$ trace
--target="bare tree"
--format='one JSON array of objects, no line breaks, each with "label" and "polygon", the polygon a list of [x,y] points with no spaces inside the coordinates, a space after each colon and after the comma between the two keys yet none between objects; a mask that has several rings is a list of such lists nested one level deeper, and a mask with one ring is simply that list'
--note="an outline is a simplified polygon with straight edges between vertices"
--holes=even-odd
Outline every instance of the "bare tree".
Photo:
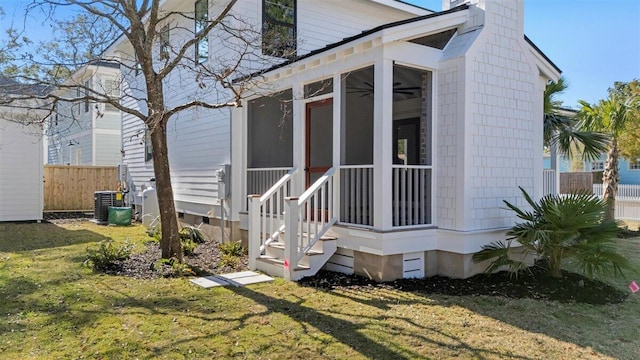
[{"label": "bare tree", "polygon": [[[170,119],[180,113],[194,108],[215,109],[241,106],[241,101],[247,94],[247,82],[237,83],[232,79],[250,77],[270,59],[262,57],[259,33],[232,11],[237,0],[197,1],[187,9],[177,1],[168,1],[161,7],[162,0],[35,0],[27,7],[27,16],[38,17],[49,26],[55,36],[52,41],[35,44],[23,36],[21,31],[9,30],[9,40],[2,49],[3,59],[0,63],[0,71],[26,84],[46,84],[52,91],[37,97],[47,103],[49,116],[60,102],[89,102],[108,104],[131,116],[141,120],[149,131],[153,150],[153,161],[160,212],[162,238],[161,245],[163,259],[173,257],[183,261],[170,173],[167,140],[167,125]],[[103,88],[84,85],[77,74],[85,65],[106,62],[119,65],[121,73],[121,86],[126,84],[126,89],[117,96]],[[187,101],[176,105],[167,99],[167,90],[176,79],[196,82],[198,88]],[[133,101],[146,104],[145,109],[125,105]],[[209,41],[215,42],[216,54],[209,54]],[[9,103],[15,102],[20,96],[0,100]]]}]

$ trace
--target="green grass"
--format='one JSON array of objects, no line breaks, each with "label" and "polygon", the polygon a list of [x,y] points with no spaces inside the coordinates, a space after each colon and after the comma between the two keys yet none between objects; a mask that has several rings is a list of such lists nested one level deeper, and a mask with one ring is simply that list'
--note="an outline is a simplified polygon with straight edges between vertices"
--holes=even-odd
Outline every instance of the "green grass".
[{"label": "green grass", "polygon": [[[57,226],[50,224],[0,224],[0,351],[3,359],[99,358],[104,359],[164,358],[171,359],[235,358],[294,359],[367,359],[464,358],[566,359],[637,358],[640,317],[640,293],[631,295],[623,304],[600,306],[493,297],[461,297],[419,294],[387,289],[364,291],[354,289],[323,291],[281,281],[238,288],[202,289],[189,283],[186,278],[140,280],[96,274],[81,265],[87,248],[106,238],[142,242],[148,239],[141,226],[121,228],[98,226],[88,222]],[[640,266],[640,238],[619,240],[625,251]],[[621,289],[626,289],[629,278],[609,281]]]}]

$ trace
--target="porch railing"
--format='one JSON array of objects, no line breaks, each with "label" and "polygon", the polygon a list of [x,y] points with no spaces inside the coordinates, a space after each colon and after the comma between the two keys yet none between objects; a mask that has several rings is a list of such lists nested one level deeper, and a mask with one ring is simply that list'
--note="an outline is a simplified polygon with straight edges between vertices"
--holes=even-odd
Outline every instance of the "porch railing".
[{"label": "porch railing", "polygon": [[374,173],[373,166],[369,165],[359,165],[357,166],[341,166],[340,171],[340,222],[360,225],[373,226],[373,213],[374,209],[373,196],[373,177]]},{"label": "porch railing", "polygon": [[[293,168],[289,167],[279,167],[275,168],[248,168],[246,175],[246,195],[257,194],[265,194],[275,183],[289,172]],[[248,207],[244,209],[248,211]]]},{"label": "porch railing", "polygon": [[403,226],[428,225],[432,223],[432,210],[431,205],[432,201],[431,166],[401,165],[394,165],[392,168],[393,184],[392,207],[393,226]]},{"label": "porch railing", "polygon": [[550,169],[546,169],[544,170],[543,171],[543,195],[555,194],[558,192],[556,184],[556,175],[555,170]]},{"label": "porch railing", "polygon": [[302,258],[338,220],[335,209],[333,197],[336,179],[336,168],[332,167],[324,174],[299,197],[291,197],[285,198],[285,257],[284,261],[285,267],[285,279],[289,280],[293,278],[293,272]]},{"label": "porch railing", "polygon": [[291,196],[290,192],[292,187],[291,182],[293,177],[297,171],[297,167],[289,170],[269,189],[262,195],[249,195],[249,249],[249,267],[255,270],[255,262],[258,257],[263,254],[267,245],[274,240],[278,239],[279,235],[284,229],[285,220],[284,216],[285,198]]}]

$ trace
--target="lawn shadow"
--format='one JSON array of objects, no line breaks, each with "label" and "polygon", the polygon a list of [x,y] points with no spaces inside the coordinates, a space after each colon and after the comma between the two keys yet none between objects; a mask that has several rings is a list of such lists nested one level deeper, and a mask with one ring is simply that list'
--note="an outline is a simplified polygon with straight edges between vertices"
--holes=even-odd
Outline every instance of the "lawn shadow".
[{"label": "lawn shadow", "polygon": [[84,229],[72,230],[47,222],[40,223],[0,223],[0,252],[16,253],[28,251],[47,249],[63,246],[67,246],[87,243],[98,242],[110,238],[89,230]]},{"label": "lawn shadow", "polygon": [[[302,286],[316,287],[320,291],[368,306],[372,306],[385,311],[399,305],[411,305],[415,303],[431,304],[447,307],[461,307],[483,316],[489,317],[528,332],[542,334],[587,349],[593,347],[606,356],[619,357],[620,353],[603,338],[623,342],[633,342],[636,338],[623,330],[616,334],[614,325],[629,329],[634,327],[628,322],[635,323],[631,318],[625,318],[621,309],[625,306],[624,302],[629,301],[628,294],[608,284],[598,281],[589,281],[575,286],[582,292],[594,292],[588,300],[593,300],[600,294],[606,294],[607,299],[595,304],[588,303],[580,304],[573,298],[559,299],[563,294],[553,293],[562,283],[552,285],[549,293],[538,297],[521,289],[533,289],[530,283],[519,284],[518,293],[507,294],[501,289],[500,282],[488,285],[488,289],[479,290],[477,285],[478,279],[448,279],[441,277],[436,277],[421,279],[404,279],[389,283],[379,283],[363,278],[341,275],[333,275],[334,281],[305,279],[301,282]],[[578,282],[583,278],[575,273],[563,272],[564,281]],[[609,331],[605,334],[601,333],[603,321],[609,325]],[[508,274],[502,273],[503,281],[510,282]],[[341,277],[348,279],[343,284],[339,284],[340,280],[334,280]],[[569,322],[564,319],[579,319],[580,322]],[[610,316],[599,317],[601,314],[611,312]],[[574,310],[575,305],[579,305],[581,310]],[[553,320],[554,325],[544,320]],[[373,298],[369,292],[377,294]],[[415,322],[412,326],[421,326]],[[313,285],[324,285],[319,287]]]},{"label": "lawn shadow", "polygon": [[[276,298],[262,292],[255,291],[248,287],[230,289],[230,290],[268,308],[272,312],[281,314],[290,318],[306,329],[312,327],[332,337],[337,341],[349,347],[367,358],[374,359],[408,359],[425,358],[427,354],[419,352],[407,345],[407,337],[412,338],[408,343],[426,343],[440,347],[461,351],[478,359],[501,357],[525,360],[533,360],[533,358],[515,355],[511,353],[476,347],[466,342],[460,337],[448,334],[436,327],[426,327],[405,317],[391,316],[385,313],[377,316],[358,316],[367,320],[363,322],[344,320],[354,315],[333,310],[329,313],[304,304],[304,299],[293,301],[281,298]],[[405,322],[412,327],[420,330],[408,334],[404,329],[391,326],[379,327],[391,318]],[[361,298],[356,301],[382,308],[389,308],[389,304],[374,304],[377,300],[365,301]],[[380,342],[375,338],[365,333],[378,330],[382,331],[380,338],[385,340]],[[388,300],[395,305],[402,301],[409,303],[409,299],[401,300],[395,298]],[[406,338],[397,341],[396,338]]]}]

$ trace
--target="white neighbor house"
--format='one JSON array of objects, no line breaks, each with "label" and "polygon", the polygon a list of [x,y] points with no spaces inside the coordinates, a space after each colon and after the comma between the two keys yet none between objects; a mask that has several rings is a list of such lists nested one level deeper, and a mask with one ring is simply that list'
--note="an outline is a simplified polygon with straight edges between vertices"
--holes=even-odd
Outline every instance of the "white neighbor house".
[{"label": "white neighbor house", "polygon": [[[119,110],[110,105],[93,103],[89,101],[82,102],[59,102],[54,113],[49,117],[47,126],[48,164],[67,165],[114,166],[120,164],[122,135],[121,130],[121,115]],[[110,94],[115,98],[119,97],[119,70],[117,65],[104,62],[98,62],[83,67],[74,73],[67,82],[71,85],[80,84],[103,94]],[[78,98],[84,95],[83,90],[79,89],[62,90],[57,94],[63,98]]]},{"label": "white neighbor house", "polygon": [[[42,126],[40,121],[46,113],[38,108],[37,100],[20,100],[4,106],[0,105],[0,221],[42,221],[44,204],[43,185],[43,161]],[[5,96],[24,95],[28,93],[42,92],[43,88],[26,85],[21,85],[11,80],[0,76],[0,98]]]},{"label": "white neighbor house", "polygon": [[[557,80],[561,71],[523,34],[523,2],[518,0],[443,0],[444,11],[437,13],[393,0],[310,1],[304,0],[239,0],[235,8],[238,14],[261,30],[273,25],[263,11],[274,4],[286,9],[283,26],[297,37],[275,49],[296,51],[298,57],[261,72],[269,89],[247,100],[242,108],[218,111],[196,110],[170,122],[169,148],[177,209],[186,222],[217,224],[224,214],[231,238],[248,241],[251,268],[293,279],[312,274],[321,268],[364,275],[379,280],[436,275],[468,277],[485,269],[470,259],[485,244],[503,238],[516,219],[503,205],[502,199],[523,205],[518,185],[537,197],[541,195],[543,169],[539,154],[542,147],[543,93],[547,80]],[[142,122],[123,116],[123,146],[133,188],[139,188],[152,174],[152,160],[138,140],[144,132]],[[166,97],[178,103],[203,91],[190,79],[172,78],[177,91],[169,89]],[[230,164],[225,179],[229,196],[224,200],[216,171],[224,164]],[[124,76],[124,91],[135,95],[135,78]],[[210,42],[208,54],[216,54],[216,45]],[[144,111],[144,102],[128,102]],[[126,52],[126,45],[115,45],[116,51]],[[185,0],[179,7],[194,7],[193,3]],[[165,6],[178,6],[174,1],[166,1]],[[210,9],[217,2],[209,0]]]}]

